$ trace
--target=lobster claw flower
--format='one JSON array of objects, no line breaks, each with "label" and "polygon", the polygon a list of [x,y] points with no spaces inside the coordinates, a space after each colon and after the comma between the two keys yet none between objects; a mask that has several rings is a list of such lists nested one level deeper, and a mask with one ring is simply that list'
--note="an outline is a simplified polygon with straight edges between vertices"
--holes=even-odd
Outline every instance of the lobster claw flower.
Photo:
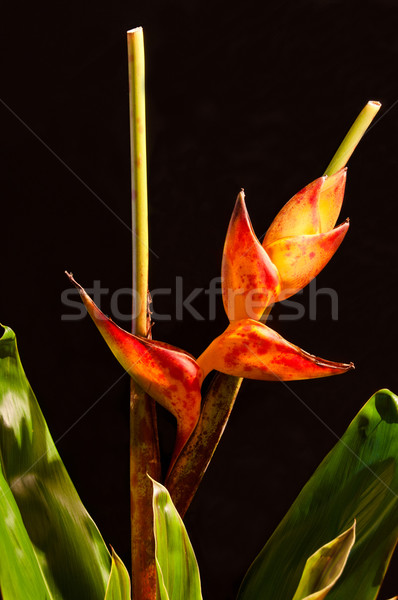
[{"label": "lobster claw flower", "polygon": [[260,318],[266,306],[275,301],[279,293],[280,284],[278,271],[254,233],[245,203],[243,189],[238,195],[233,213],[230,222],[225,242],[222,263],[222,294],[225,311],[230,321],[238,320],[248,317],[256,319]]},{"label": "lobster claw flower", "polygon": [[301,235],[283,238],[274,242],[266,247],[266,251],[273,263],[277,266],[280,279],[280,293],[276,300],[281,301],[293,295],[305,287],[311,280],[315,278],[326,265],[337,250],[344,238],[349,228],[349,223],[347,219],[344,223],[328,232],[309,235]]},{"label": "lobster claw flower", "polygon": [[300,235],[308,235],[328,232],[334,227],[340,212],[344,196],[347,168],[343,168],[331,177],[324,176],[317,179],[303,188],[288,201],[279,212],[273,221],[266,234],[263,241],[263,248],[280,239]]},{"label": "lobster claw flower", "polygon": [[79,291],[82,300],[89,314],[114,355],[122,366],[143,389],[151,397],[174,415],[177,420],[177,436],[173,455],[171,461],[171,466],[190,436],[198,421],[201,404],[201,386],[203,379],[203,374],[201,368],[192,356],[184,351],[165,343],[151,340],[134,335],[122,329],[102,313],[82,287],[67,273],[69,278]]},{"label": "lobster claw flower", "polygon": [[333,230],[342,205],[346,179],[346,167],[330,177],[321,177],[308,185],[295,195],[280,211],[269,228],[261,245],[253,230],[245,204],[243,190],[238,196],[229,226],[224,247],[222,266],[222,291],[224,307],[230,322],[247,318],[260,319],[265,309],[274,302],[286,299],[301,290],[322,270],[332,257],[345,237],[349,227],[348,220]]},{"label": "lobster claw flower", "polygon": [[316,357],[306,352],[283,338],[279,334],[262,323],[251,319],[245,319],[231,323],[224,333],[215,339],[198,359],[198,363],[201,367],[205,376],[213,369],[226,374],[258,380],[285,381],[319,378],[344,373],[354,368],[353,363],[348,364],[334,362]]},{"label": "lobster claw flower", "polygon": [[263,247],[277,268],[280,276],[280,293],[277,300],[286,299],[299,291],[309,283],[326,265],[340,246],[349,228],[349,221],[347,220],[339,226],[333,229],[339,215],[344,195],[346,176],[346,167],[330,177],[324,176],[309,184],[289,200],[276,217],[267,232],[263,241]]}]

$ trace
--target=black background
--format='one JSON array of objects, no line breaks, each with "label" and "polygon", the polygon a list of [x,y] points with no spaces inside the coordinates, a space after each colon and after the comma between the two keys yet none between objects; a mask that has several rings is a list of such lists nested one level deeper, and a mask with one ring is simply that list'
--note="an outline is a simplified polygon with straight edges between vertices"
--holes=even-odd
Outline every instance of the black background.
[{"label": "black background", "polygon": [[[205,599],[232,600],[246,570],[317,465],[370,395],[383,386],[398,391],[395,343],[396,330],[397,247],[396,240],[398,136],[398,4],[392,0],[217,3],[193,1],[109,2],[10,3],[2,9],[0,101],[1,135],[1,320],[15,329],[24,365],[65,463],[84,502],[106,539],[129,565],[128,424],[128,382],[121,370],[88,318],[77,322],[62,321],[61,293],[70,286],[62,271],[69,268],[86,288],[96,280],[111,291],[131,286],[131,236],[125,224],[130,225],[128,96],[125,30],[142,24],[146,36],[148,152],[151,249],[150,286],[174,288],[176,276],[182,276],[186,297],[195,287],[206,288],[212,278],[219,276],[223,242],[237,192],[244,186],[254,227],[260,237],[284,202],[307,183],[321,175],[353,119],[368,99],[380,100],[384,107],[350,162],[342,218],[351,217],[351,229],[338,253],[317,279],[317,287],[331,287],[339,293],[339,319],[333,322],[327,297],[318,299],[316,320],[284,321],[275,317],[271,325],[294,343],[327,359],[356,362],[356,371],[341,377],[288,384],[245,382],[223,439],[185,520],[199,561]],[[185,311],[183,321],[158,322],[152,335],[198,355],[227,323],[219,302],[216,322],[196,321]],[[164,453],[170,452],[174,421],[162,411],[160,415]],[[120,221],[37,139],[28,127],[120,217]],[[155,309],[160,313],[173,312],[174,290],[171,296],[156,299]],[[392,567],[380,597],[386,599],[398,591]],[[208,298],[202,292],[193,305],[206,318]],[[110,313],[110,294],[100,306]],[[309,299],[307,292],[301,298],[307,310]],[[128,312],[128,298],[120,308]],[[79,420],[99,397],[103,398]]]}]

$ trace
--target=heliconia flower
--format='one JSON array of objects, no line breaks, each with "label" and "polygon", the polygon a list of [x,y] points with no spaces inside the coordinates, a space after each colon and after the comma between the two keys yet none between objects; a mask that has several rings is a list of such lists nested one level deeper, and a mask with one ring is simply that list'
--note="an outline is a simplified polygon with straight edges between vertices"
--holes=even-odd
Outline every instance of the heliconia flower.
[{"label": "heliconia flower", "polygon": [[197,360],[205,376],[214,369],[226,374],[258,380],[285,381],[317,378],[344,373],[354,368],[353,363],[348,364],[334,362],[316,357],[299,348],[262,323],[251,319],[245,319],[231,323],[224,333],[215,339]]},{"label": "heliconia flower", "polygon": [[266,251],[273,263],[277,266],[280,279],[280,293],[277,299],[278,301],[286,299],[304,288],[310,281],[316,277],[329,261],[343,241],[349,227],[349,220],[329,232],[310,235],[301,235],[283,238],[274,242],[266,247]]},{"label": "heliconia flower", "polygon": [[203,378],[203,374],[199,365],[191,355],[180,349],[165,343],[144,338],[134,335],[120,328],[99,309],[81,286],[76,282],[71,274],[66,273],[71,281],[78,289],[82,300],[89,314],[114,355],[122,366],[147,394],[173,414],[177,420],[177,434],[175,446],[171,461],[172,465],[194,429],[198,420],[201,406],[201,395],[200,391]]},{"label": "heliconia flower", "polygon": [[260,318],[266,306],[276,300],[280,287],[278,271],[256,237],[252,227],[245,203],[243,189],[238,195],[233,213],[230,222],[225,242],[222,263],[222,295],[225,310],[230,321],[243,319],[247,317]]},{"label": "heliconia flower", "polygon": [[266,234],[263,241],[263,247],[267,247],[274,242],[283,238],[301,235],[309,235],[328,232],[334,227],[340,212],[344,196],[347,167],[328,177],[324,176],[317,179],[303,188],[288,201],[279,212],[273,221]]},{"label": "heliconia flower", "polygon": [[310,282],[326,265],[337,250],[344,238],[349,228],[348,220],[338,227],[333,229],[339,215],[344,195],[347,168],[343,168],[331,177],[324,176],[309,184],[289,200],[277,215],[266,234],[262,245],[278,270],[280,278],[281,289],[278,300],[283,300],[298,292]]},{"label": "heliconia flower", "polygon": [[338,227],[333,229],[341,208],[344,195],[346,176],[346,167],[330,177],[321,177],[308,185],[295,195],[280,211],[268,230],[261,246],[253,230],[245,204],[243,190],[238,196],[225,241],[222,265],[222,290],[224,307],[230,322],[246,318],[260,319],[265,309],[274,302],[286,299],[301,290],[324,268],[336,251],[344,238],[349,227],[348,220]]}]

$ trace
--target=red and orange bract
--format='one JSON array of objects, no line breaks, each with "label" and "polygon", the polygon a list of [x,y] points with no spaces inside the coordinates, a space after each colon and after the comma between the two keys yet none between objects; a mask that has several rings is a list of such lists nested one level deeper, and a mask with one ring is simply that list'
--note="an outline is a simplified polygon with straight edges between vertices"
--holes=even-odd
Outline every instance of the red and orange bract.
[{"label": "red and orange bract", "polygon": [[301,235],[283,238],[272,243],[266,247],[267,253],[272,261],[278,268],[281,290],[277,300],[281,301],[290,297],[302,289],[321,272],[341,244],[349,228],[349,220],[328,232],[310,235]]},{"label": "red and orange bract", "polygon": [[354,368],[353,363],[349,364],[334,362],[313,356],[286,340],[276,332],[260,322],[249,319],[244,319],[230,324],[223,334],[215,339],[198,359],[198,363],[206,376],[213,368],[223,373],[251,379],[276,381],[281,380],[285,381],[317,378],[344,373]]},{"label": "red and orange bract", "polygon": [[222,266],[222,291],[224,307],[230,321],[239,320],[247,317],[252,318],[260,318],[266,306],[275,301],[278,296],[280,287],[278,271],[256,237],[251,224],[244,200],[244,194],[243,189],[238,195],[229,226],[224,247]]},{"label": "red and orange bract", "polygon": [[120,328],[99,309],[81,286],[67,273],[68,277],[77,288],[84,304],[89,314],[114,355],[123,367],[143,389],[150,396],[173,414],[177,420],[177,434],[175,446],[171,461],[170,468],[194,429],[199,418],[201,402],[201,385],[203,378],[202,370],[192,356],[184,351],[165,343],[136,336]]},{"label": "red and orange bract", "polygon": [[348,221],[333,229],[343,201],[346,176],[346,168],[332,176],[319,178],[298,192],[280,211],[269,228],[262,246],[255,234],[246,208],[243,190],[239,193],[227,232],[222,263],[222,285],[223,301],[230,323],[225,332],[214,340],[197,361],[186,352],[167,344],[134,335],[122,329],[102,313],[80,285],[68,274],[70,279],[78,289],[88,312],[116,358],[131,376],[150,396],[173,414],[177,420],[177,436],[170,469],[195,428],[200,415],[201,403],[201,387],[204,377],[213,369],[229,375],[262,380],[294,380],[315,378],[344,373],[353,368],[353,364],[338,363],[318,358],[302,350],[259,321],[265,309],[274,302],[286,298],[300,290],[311,281],[329,261],[341,243],[348,229]]},{"label": "red and orange bract", "polygon": [[332,257],[344,238],[349,226],[348,220],[338,227],[333,229],[342,205],[344,195],[346,176],[346,167],[330,177],[320,177],[308,185],[292,197],[280,211],[269,228],[261,245],[254,233],[246,207],[243,191],[239,193],[230,222],[225,242],[222,265],[222,290],[224,307],[230,322],[246,318],[260,319],[265,309],[274,302],[286,299],[301,290],[322,270]]},{"label": "red and orange bract", "polygon": [[329,177],[324,176],[317,179],[301,190],[288,201],[275,218],[265,236],[262,245],[277,268],[280,276],[281,291],[277,300],[283,300],[293,295],[305,287],[326,265],[340,246],[349,228],[348,219],[340,226],[333,229],[339,215],[344,197],[347,169],[343,168],[335,174]]},{"label": "red and orange bract", "polygon": [[263,247],[265,248],[274,242],[283,238],[301,235],[309,235],[327,232],[335,226],[340,212],[344,196],[347,167],[328,177],[324,176],[317,179],[306,186],[291,198],[282,208],[274,219],[263,240]]},{"label": "red and orange bract", "polygon": [[287,341],[274,331],[258,321],[267,307],[272,303],[289,297],[305,287],[324,267],[335,253],[345,236],[349,226],[348,220],[333,230],[343,202],[347,169],[343,168],[334,175],[320,177],[295,194],[280,211],[269,228],[261,245],[254,233],[246,207],[243,191],[239,193],[229,225],[224,248],[222,267],[222,288],[224,305],[230,324],[224,333],[213,341],[198,360],[205,376],[214,369],[229,375],[264,380],[293,380],[314,378],[343,373],[353,368],[353,364],[337,363],[315,357]]}]

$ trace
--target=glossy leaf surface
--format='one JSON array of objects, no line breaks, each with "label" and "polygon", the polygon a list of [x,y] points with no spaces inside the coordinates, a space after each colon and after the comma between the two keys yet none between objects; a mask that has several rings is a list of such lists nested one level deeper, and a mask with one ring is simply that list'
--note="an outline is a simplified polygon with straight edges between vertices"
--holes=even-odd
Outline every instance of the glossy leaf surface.
[{"label": "glossy leaf surface", "polygon": [[[45,578],[50,594],[37,597],[70,600],[103,600],[110,570],[110,556],[96,526],[84,508],[60,458],[35,397],[24,372],[18,353],[15,336],[12,330],[6,327],[0,342],[0,444],[1,462],[5,479],[12,492],[12,497],[7,493],[2,499],[2,512],[7,511],[10,525],[9,534],[22,544],[17,551],[20,562],[12,576],[23,580],[27,573],[21,571],[26,568],[32,574],[32,591],[38,585],[32,558],[33,553]],[[21,529],[16,506],[21,514],[26,531],[32,545],[32,552],[28,549],[27,541]],[[12,600],[25,600],[36,596],[31,595],[15,596]],[[55,393],[53,402],[59,402],[60,398]],[[1,580],[0,585],[2,590],[5,583]]]},{"label": "glossy leaf surface", "polygon": [[32,600],[51,600],[55,597],[51,593],[41,570],[39,562],[25,528],[20,512],[10,489],[1,470],[0,475],[0,573],[1,597],[5,600],[18,600],[28,598]]},{"label": "glossy leaf surface", "polygon": [[153,495],[154,527],[156,550],[156,558],[160,600],[202,600],[199,571],[195,555],[182,520],[172,502],[167,489],[153,480]]},{"label": "glossy leaf surface", "polygon": [[230,321],[238,320],[246,318],[259,319],[268,305],[276,300],[279,292],[279,277],[277,269],[256,237],[246,208],[243,191],[241,191],[237,198],[229,226],[224,247],[222,265],[222,294],[225,311]]},{"label": "glossy leaf surface", "polygon": [[282,380],[297,380],[323,377],[343,373],[353,368],[353,364],[337,363],[316,357],[308,353],[286,340],[276,332],[262,323],[248,319],[231,323],[222,335],[215,339],[199,358],[198,362],[205,374],[214,369],[223,373],[251,379],[275,381]]},{"label": "glossy leaf surface", "polygon": [[355,541],[355,522],[352,527],[330,542],[324,545],[311,556],[307,560],[305,567],[293,600],[323,600],[338,580],[343,572],[345,566],[349,555]]},{"label": "glossy leaf surface", "polygon": [[111,571],[106,591],[105,600],[131,600],[130,585],[130,578],[127,570],[125,566],[113,549],[112,550],[112,562]]},{"label": "glossy leaf surface", "polygon": [[293,597],[308,557],[324,544],[344,531],[357,519],[356,540],[342,575],[328,595],[328,600],[375,600],[398,537],[398,397],[387,390],[381,390],[372,397],[354,419],[345,433],[321,464],[304,488],[247,573],[238,596],[238,600],[257,600],[262,597],[283,600]]}]

